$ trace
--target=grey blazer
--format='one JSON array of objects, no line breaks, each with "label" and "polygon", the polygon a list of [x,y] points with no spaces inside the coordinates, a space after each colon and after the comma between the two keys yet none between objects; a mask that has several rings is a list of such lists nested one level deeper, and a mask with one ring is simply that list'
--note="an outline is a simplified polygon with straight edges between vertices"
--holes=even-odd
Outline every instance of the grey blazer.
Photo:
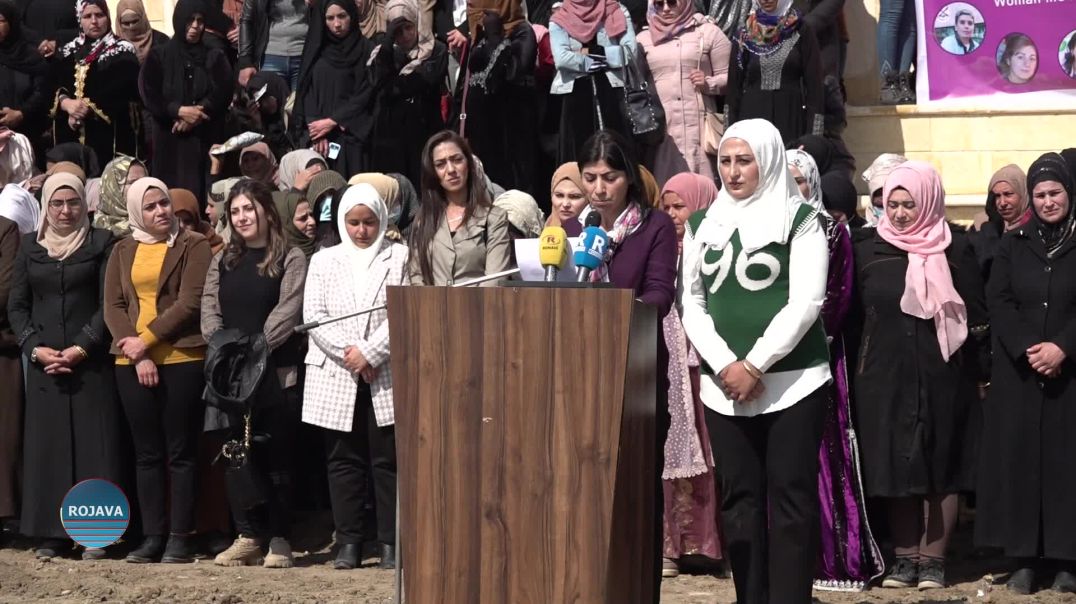
[{"label": "grey blazer", "polygon": [[[511,242],[509,237],[507,215],[504,210],[495,207],[488,210],[479,210],[453,234],[448,227],[447,219],[444,215],[429,249],[434,283],[426,283],[423,279],[417,254],[412,253],[409,266],[410,283],[417,285],[433,285],[442,286],[499,272],[512,268]],[[486,282],[484,286],[494,286],[497,282]]]}]

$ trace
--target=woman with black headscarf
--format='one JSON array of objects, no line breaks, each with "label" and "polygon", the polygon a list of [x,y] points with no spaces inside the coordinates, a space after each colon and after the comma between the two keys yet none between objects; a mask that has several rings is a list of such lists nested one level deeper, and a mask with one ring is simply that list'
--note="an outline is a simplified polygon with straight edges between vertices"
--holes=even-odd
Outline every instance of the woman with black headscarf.
[{"label": "woman with black headscarf", "polygon": [[173,13],[174,37],[166,44],[151,51],[141,72],[140,92],[147,109],[154,119],[153,140],[152,174],[172,187],[190,190],[201,200],[207,192],[206,177],[209,147],[219,140],[221,123],[231,101],[233,74],[227,58],[220,50],[207,48],[203,42],[206,10],[202,0],[179,0]]},{"label": "woman with black headscarf", "polygon": [[26,34],[30,42],[45,59],[51,59],[56,55],[60,48],[74,39],[79,35],[79,17],[70,13],[71,4],[69,0],[17,0],[21,16],[22,25],[26,27]]},{"label": "woman with black headscarf", "polygon": [[53,76],[58,87],[51,111],[54,143],[77,141],[92,148],[100,158],[110,158],[120,154],[139,156],[140,140],[137,83],[140,66],[133,45],[113,35],[109,10],[106,0],[79,0],[76,7],[82,34],[57,52],[61,56],[53,65]]},{"label": "woman with black headscarf", "polygon": [[984,437],[977,491],[976,542],[1004,549],[1007,556],[1017,559],[1017,569],[1006,583],[1010,590],[1026,595],[1035,589],[1043,571],[1055,571],[1053,590],[1076,594],[1076,485],[1076,441],[1071,437],[1076,429],[1076,363],[1076,260],[1073,174],[1060,155],[1048,152],[1031,165],[1026,178],[1034,215],[1031,221],[1003,236],[993,261],[987,293],[995,339],[991,388],[984,406]]},{"label": "woman with black headscarf", "polygon": [[422,32],[419,26],[420,10],[416,0],[390,0],[386,5],[387,34],[373,65],[378,91],[376,118],[373,140],[372,168],[381,172],[401,172],[414,183],[420,182],[422,149],[426,140],[444,127],[440,112],[440,98],[446,73],[448,55],[445,44]]},{"label": "woman with black headscarf", "polygon": [[25,134],[34,144],[43,130],[48,106],[48,92],[46,88],[47,65],[34,46],[28,42],[23,32],[16,5],[10,0],[0,0],[0,126]]},{"label": "woman with black headscarf", "polygon": [[360,18],[355,3],[350,0],[319,0],[304,49],[300,77],[291,124],[299,147],[311,146],[328,160],[330,169],[348,175],[364,172],[368,162],[369,140],[374,121],[372,110],[374,91],[371,78],[366,65],[373,46],[359,31]]}]

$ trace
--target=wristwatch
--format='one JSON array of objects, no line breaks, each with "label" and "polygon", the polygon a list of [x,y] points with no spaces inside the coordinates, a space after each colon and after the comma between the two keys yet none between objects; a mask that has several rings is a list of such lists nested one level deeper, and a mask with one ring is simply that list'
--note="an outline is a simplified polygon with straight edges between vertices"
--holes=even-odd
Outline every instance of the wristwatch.
[{"label": "wristwatch", "polygon": [[30,357],[30,362],[35,365],[38,361],[38,349],[36,346],[34,349],[33,347]]}]

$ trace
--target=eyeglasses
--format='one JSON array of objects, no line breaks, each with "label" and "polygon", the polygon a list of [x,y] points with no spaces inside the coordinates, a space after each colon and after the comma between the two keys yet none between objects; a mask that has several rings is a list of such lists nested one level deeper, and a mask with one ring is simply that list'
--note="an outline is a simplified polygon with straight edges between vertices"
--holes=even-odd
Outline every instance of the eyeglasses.
[{"label": "eyeglasses", "polygon": [[82,205],[82,201],[79,199],[72,199],[68,200],[51,200],[47,203],[49,208],[55,210],[60,210],[66,206],[69,209],[77,209]]},{"label": "eyeglasses", "polygon": [[679,0],[653,0],[653,6],[659,11],[665,9],[666,5],[670,8],[676,8]]}]

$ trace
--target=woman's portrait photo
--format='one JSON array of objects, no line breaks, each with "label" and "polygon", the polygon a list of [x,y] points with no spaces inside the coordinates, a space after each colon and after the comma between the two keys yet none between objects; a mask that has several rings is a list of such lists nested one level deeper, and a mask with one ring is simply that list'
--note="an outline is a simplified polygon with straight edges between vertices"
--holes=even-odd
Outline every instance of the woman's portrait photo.
[{"label": "woman's portrait photo", "polygon": [[996,57],[996,64],[1001,75],[1010,83],[1021,85],[1030,82],[1036,74],[1038,66],[1038,60],[1037,47],[1030,37],[1022,33],[1010,33],[1004,37],[997,50]]},{"label": "woman's portrait photo", "polygon": [[963,2],[956,2],[945,5],[937,14],[934,21],[934,33],[935,39],[944,51],[956,55],[969,55],[980,47],[985,36],[986,28],[985,21],[980,11],[970,4]]},{"label": "woman's portrait photo", "polygon": [[1059,49],[1058,55],[1060,64],[1064,73],[1070,78],[1076,79],[1076,30],[1073,30],[1062,39]]}]

